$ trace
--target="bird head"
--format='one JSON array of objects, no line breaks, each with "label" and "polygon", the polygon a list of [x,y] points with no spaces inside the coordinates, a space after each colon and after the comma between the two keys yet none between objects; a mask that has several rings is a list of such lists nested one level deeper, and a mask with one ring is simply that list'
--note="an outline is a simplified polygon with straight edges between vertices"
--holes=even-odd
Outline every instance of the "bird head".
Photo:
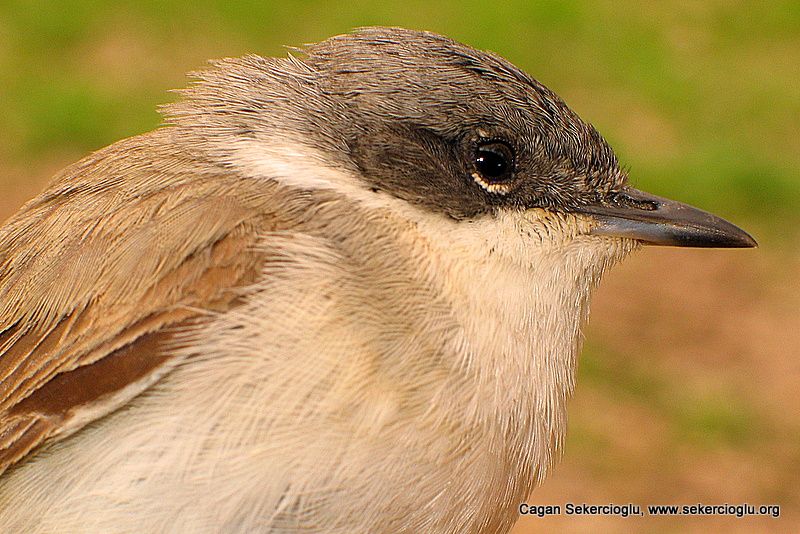
[{"label": "bird head", "polygon": [[[274,161],[269,174],[276,174],[293,157],[312,158],[323,167],[344,169],[361,190],[390,195],[428,212],[457,221],[473,221],[513,214],[542,222],[569,219],[568,232],[558,231],[562,239],[587,234],[626,239],[645,244],[708,247],[753,247],[756,242],[743,230],[707,212],[632,188],[612,149],[593,126],[581,120],[557,95],[498,55],[474,49],[434,33],[393,28],[366,28],[303,48],[304,58],[264,58],[255,56],[217,61],[214,68],[198,74],[199,83],[184,91],[186,100],[166,107],[167,118],[196,138],[217,160],[235,165],[248,158],[268,168],[271,157]],[[293,185],[313,188],[338,187],[317,171],[317,178],[307,176]]]}]

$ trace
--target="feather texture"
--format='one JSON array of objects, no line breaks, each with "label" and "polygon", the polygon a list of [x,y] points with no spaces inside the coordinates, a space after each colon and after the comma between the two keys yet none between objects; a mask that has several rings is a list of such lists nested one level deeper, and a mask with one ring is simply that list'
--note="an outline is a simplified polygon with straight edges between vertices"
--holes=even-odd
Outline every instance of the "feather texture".
[{"label": "feather texture", "polygon": [[[505,532],[514,524],[517,506],[543,478],[559,453],[589,295],[605,270],[636,247],[632,240],[588,235],[592,221],[570,211],[625,183],[609,147],[553,94],[503,60],[430,33],[378,28],[311,47],[306,60],[249,57],[218,62],[166,112],[170,126],[111,145],[67,169],[0,229],[0,471],[0,527],[11,532],[403,532]],[[513,129],[517,151],[515,184],[501,198],[478,186],[470,176],[470,149],[483,138],[508,137]]]},{"label": "feather texture", "polygon": [[[162,532],[179,523],[185,531],[290,532],[311,528],[333,533],[377,531],[493,532],[507,530],[516,518],[515,508],[552,464],[565,431],[565,411],[588,295],[605,268],[631,250],[632,242],[584,237],[580,219],[544,211],[513,212],[469,225],[423,211],[389,195],[358,190],[353,174],[321,165],[319,156],[296,142],[263,146],[240,145],[225,168],[211,173],[182,160],[178,142],[162,149],[176,132],[166,129],[107,148],[85,172],[111,172],[144,145],[167,170],[150,167],[119,187],[142,192],[143,201],[128,200],[129,216],[118,218],[107,252],[84,260],[96,268],[72,275],[85,285],[54,288],[47,308],[10,312],[3,340],[24,364],[11,372],[4,421],[5,463],[16,461],[38,443],[50,439],[43,452],[0,479],[0,522],[20,531]],[[109,226],[70,206],[66,195],[72,225]],[[17,331],[40,332],[35,342],[9,342]],[[42,204],[34,200],[9,226],[21,236],[26,210]],[[76,252],[64,246],[49,262],[71,261]],[[47,496],[38,495],[48,472],[68,473],[59,481],[47,479]],[[284,174],[290,169],[310,178],[306,188]],[[33,234],[26,247],[42,247],[51,237]],[[54,442],[93,420],[99,421],[67,440]],[[77,179],[70,171],[53,188]],[[170,231],[155,239],[153,233],[165,223]],[[150,244],[120,258],[138,242]]]}]

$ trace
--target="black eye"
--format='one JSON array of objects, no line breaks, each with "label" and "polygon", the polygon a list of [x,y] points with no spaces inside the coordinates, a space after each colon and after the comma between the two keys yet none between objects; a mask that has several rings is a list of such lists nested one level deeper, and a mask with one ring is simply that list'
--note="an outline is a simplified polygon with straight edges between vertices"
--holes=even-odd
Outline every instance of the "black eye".
[{"label": "black eye", "polygon": [[492,141],[479,144],[475,150],[473,162],[480,179],[490,184],[509,181],[513,176],[513,152],[509,145],[500,141]]}]

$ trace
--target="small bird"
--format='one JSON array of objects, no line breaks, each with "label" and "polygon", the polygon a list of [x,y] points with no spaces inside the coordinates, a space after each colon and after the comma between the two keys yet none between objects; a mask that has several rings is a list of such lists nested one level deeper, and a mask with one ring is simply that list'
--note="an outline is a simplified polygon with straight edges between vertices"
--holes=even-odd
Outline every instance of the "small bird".
[{"label": "small bird", "polygon": [[634,189],[606,141],[551,91],[504,59],[432,33],[394,28],[366,28],[307,47],[282,59],[253,56],[215,61],[175,102],[164,107],[165,126],[116,143],[68,167],[0,228],[0,470],[0,532],[57,533],[227,532],[430,533],[508,532],[520,505],[547,474],[565,441],[566,415],[589,297],[605,270],[642,244],[702,247],[753,247],[750,235],[714,215]]}]

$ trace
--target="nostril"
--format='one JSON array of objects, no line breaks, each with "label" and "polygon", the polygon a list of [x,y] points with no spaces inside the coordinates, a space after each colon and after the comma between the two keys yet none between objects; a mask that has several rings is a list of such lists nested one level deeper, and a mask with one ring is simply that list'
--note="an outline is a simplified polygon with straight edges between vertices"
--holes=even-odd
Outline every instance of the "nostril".
[{"label": "nostril", "polygon": [[610,194],[607,198],[610,203],[616,206],[637,209],[645,211],[655,211],[659,208],[659,204],[657,202],[650,200],[636,199],[623,191],[619,191]]}]

